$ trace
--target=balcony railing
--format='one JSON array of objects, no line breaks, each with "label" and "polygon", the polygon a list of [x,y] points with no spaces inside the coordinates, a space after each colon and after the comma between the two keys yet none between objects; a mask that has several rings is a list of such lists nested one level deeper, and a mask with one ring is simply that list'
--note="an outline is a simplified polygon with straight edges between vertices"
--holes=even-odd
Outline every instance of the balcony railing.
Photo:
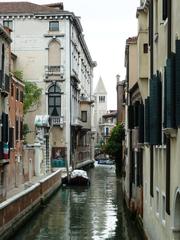
[{"label": "balcony railing", "polygon": [[50,118],[51,126],[61,126],[59,127],[63,128],[64,122],[64,117],[62,116],[51,116]]},{"label": "balcony railing", "polygon": [[45,75],[48,76],[54,76],[52,75],[57,76],[63,76],[64,74],[64,66],[60,65],[56,65],[58,66],[54,65],[53,66],[51,65],[47,65],[49,66],[45,66]]},{"label": "balcony railing", "polygon": [[81,94],[79,101],[80,99],[80,102],[84,103],[82,102],[89,103],[91,103],[89,104],[94,103],[94,97],[93,96],[89,97],[82,95]]}]

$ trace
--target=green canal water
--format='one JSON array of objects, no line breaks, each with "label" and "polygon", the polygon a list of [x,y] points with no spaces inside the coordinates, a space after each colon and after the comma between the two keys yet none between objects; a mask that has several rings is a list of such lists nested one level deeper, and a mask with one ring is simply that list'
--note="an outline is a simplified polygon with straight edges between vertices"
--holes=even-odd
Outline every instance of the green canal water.
[{"label": "green canal water", "polygon": [[34,215],[31,220],[28,221],[13,238],[13,240],[89,240],[101,240],[99,239],[108,240],[114,239],[121,240],[140,240],[142,239],[137,230],[135,224],[126,211],[123,206],[123,199],[122,195],[121,182],[116,179],[114,166],[98,166],[89,170],[88,174],[91,180],[91,185],[88,187],[75,187],[71,188],[61,187],[58,191],[43,208]]}]

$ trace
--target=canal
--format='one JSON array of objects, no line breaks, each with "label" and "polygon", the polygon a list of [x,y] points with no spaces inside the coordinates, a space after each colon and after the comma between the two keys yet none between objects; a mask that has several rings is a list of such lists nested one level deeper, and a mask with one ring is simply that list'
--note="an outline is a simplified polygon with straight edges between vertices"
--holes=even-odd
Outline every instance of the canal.
[{"label": "canal", "polygon": [[13,240],[90,240],[101,240],[99,239],[108,240],[114,239],[123,240],[138,240],[142,239],[139,234],[134,222],[130,218],[124,209],[122,195],[121,182],[116,179],[114,166],[105,167],[101,166],[94,167],[88,171],[91,181],[90,187],[75,187],[71,188],[61,187],[58,191],[42,209],[31,218],[28,222],[13,238]]}]

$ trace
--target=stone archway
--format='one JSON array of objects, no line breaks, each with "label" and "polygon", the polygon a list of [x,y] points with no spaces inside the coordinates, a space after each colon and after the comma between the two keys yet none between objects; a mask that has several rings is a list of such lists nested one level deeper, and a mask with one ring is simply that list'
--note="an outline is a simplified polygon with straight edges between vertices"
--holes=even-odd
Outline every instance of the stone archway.
[{"label": "stone archway", "polygon": [[180,239],[180,189],[179,187],[176,191],[175,195],[174,210],[174,218],[173,221],[174,219],[173,223],[174,221],[173,228],[174,240],[179,239]]}]

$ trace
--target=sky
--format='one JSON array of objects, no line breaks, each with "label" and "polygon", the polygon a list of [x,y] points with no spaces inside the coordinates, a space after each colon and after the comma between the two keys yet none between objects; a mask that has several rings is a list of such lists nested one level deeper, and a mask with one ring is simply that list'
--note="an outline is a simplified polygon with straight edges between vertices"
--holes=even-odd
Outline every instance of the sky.
[{"label": "sky", "polygon": [[[93,60],[97,62],[97,67],[94,68],[93,90],[95,88],[100,76],[101,76],[108,94],[107,98],[108,106],[108,110],[112,110],[117,108],[116,79],[116,75],[119,74],[121,80],[125,80],[124,54],[125,50],[125,44],[127,37],[137,36],[137,28],[136,9],[140,4],[140,0],[77,0],[28,0],[28,1],[39,4],[48,3],[52,3],[60,1],[64,3],[64,9],[73,12],[76,16],[80,16],[83,29],[83,33],[85,36],[85,40]],[[0,0],[1,3],[5,1],[10,2],[14,1],[18,2],[20,0]]]}]

